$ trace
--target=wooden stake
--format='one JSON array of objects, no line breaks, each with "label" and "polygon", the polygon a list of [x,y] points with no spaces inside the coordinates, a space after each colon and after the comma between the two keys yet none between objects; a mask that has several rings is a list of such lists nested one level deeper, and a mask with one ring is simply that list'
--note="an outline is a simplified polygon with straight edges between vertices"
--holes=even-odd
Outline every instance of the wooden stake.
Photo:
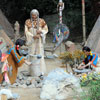
[{"label": "wooden stake", "polygon": [[87,41],[86,40],[86,30],[85,17],[85,2],[86,1],[82,0],[82,13],[83,25],[82,23],[83,27],[83,42]]}]

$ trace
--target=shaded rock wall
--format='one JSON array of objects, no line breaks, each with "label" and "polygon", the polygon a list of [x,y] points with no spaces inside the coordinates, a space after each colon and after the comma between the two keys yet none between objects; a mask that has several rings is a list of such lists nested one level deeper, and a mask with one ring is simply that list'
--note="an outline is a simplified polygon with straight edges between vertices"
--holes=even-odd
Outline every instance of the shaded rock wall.
[{"label": "shaded rock wall", "polygon": [[86,45],[90,47],[92,50],[93,51],[98,52],[96,53],[100,54],[100,14],[99,16],[90,34],[87,40],[87,41]]},{"label": "shaded rock wall", "polygon": [[1,10],[0,11],[0,28],[4,30],[8,36],[12,39],[14,38],[14,29],[13,28],[5,16]]}]

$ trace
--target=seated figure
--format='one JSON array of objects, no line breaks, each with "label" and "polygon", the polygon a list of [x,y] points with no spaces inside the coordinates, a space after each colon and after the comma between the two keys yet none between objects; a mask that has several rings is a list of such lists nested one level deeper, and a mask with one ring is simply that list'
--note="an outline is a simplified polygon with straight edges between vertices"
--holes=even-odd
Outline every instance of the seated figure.
[{"label": "seated figure", "polygon": [[100,58],[97,53],[92,52],[90,48],[86,46],[84,46],[82,50],[85,54],[85,59],[83,61],[78,67],[79,70],[74,70],[77,72],[86,72],[93,71],[100,72]]}]

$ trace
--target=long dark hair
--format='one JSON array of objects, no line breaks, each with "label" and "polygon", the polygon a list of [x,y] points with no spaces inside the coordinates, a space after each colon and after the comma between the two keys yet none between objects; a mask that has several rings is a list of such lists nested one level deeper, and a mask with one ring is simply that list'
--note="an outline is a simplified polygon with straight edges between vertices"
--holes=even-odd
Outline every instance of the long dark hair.
[{"label": "long dark hair", "polygon": [[15,43],[15,45],[23,46],[25,43],[25,41],[21,39],[17,39]]},{"label": "long dark hair", "polygon": [[88,46],[84,46],[82,50],[83,52],[84,50],[90,52],[91,50]]},{"label": "long dark hair", "polygon": [[25,41],[21,39],[17,39],[15,43],[16,47],[16,49],[17,53],[21,56],[19,52],[19,48],[18,50],[19,47],[17,46],[23,46],[25,43]]},{"label": "long dark hair", "polygon": [[[88,65],[89,61],[92,61],[93,56],[92,55],[88,55],[85,59],[84,61],[86,65],[87,63]],[[84,51],[84,50],[88,52],[92,51],[91,50],[88,46],[84,46],[82,50]],[[88,61],[88,56],[90,56],[90,59]]]}]

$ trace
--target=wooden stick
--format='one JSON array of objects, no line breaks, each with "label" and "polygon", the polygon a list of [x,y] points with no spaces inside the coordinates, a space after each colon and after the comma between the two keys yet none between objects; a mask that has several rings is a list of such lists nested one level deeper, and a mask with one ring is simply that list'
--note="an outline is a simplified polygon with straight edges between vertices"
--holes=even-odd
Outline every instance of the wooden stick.
[{"label": "wooden stick", "polygon": [[86,40],[86,30],[85,17],[85,0],[82,0],[82,12],[83,24],[83,42],[87,41]]}]

